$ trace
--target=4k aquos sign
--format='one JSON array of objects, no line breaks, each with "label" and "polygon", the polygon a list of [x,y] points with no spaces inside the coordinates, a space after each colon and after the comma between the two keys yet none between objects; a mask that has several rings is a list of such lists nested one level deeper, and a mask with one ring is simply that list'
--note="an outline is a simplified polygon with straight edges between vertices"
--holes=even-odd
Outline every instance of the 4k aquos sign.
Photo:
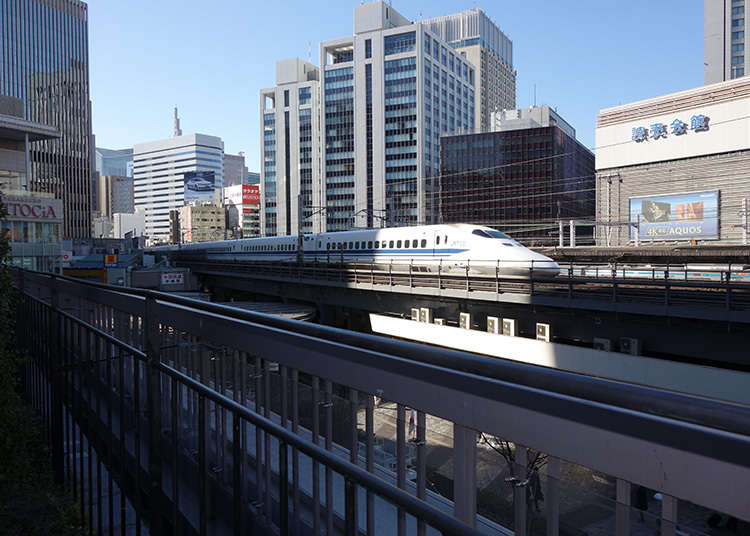
[{"label": "4k aquos sign", "polygon": [[[638,197],[630,198],[630,217],[632,222],[639,221],[639,239],[644,240],[662,240],[667,241],[701,239],[718,239],[719,203],[719,190]],[[634,239],[634,229],[631,228],[631,239]]]},{"label": "4k aquos sign", "polygon": [[62,201],[58,199],[40,198],[32,197],[7,195],[2,197],[2,201],[8,213],[7,220],[16,221],[37,221],[62,222],[63,216],[63,210]]}]

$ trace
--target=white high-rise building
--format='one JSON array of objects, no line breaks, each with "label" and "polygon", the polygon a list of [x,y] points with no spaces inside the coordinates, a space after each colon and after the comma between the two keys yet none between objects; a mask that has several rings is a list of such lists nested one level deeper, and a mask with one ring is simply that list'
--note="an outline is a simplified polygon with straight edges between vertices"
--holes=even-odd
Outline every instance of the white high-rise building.
[{"label": "white high-rise building", "polygon": [[438,205],[437,190],[439,136],[444,133],[473,132],[475,127],[475,67],[423,23],[411,22],[393,9],[388,3],[378,1],[354,7],[354,36],[321,43],[323,141],[322,148],[323,185],[326,210],[321,216],[328,231],[343,230],[353,227],[412,225],[436,222]]},{"label": "white high-rise building", "polygon": [[[152,243],[169,240],[169,212],[185,205],[185,174],[192,172],[204,172],[199,180],[194,181],[194,188],[191,192],[203,198],[220,203],[223,180],[223,160],[224,146],[221,138],[200,134],[191,134],[135,145],[133,151],[134,199],[135,208],[143,211],[145,216],[145,234]],[[215,181],[209,186],[210,178]]]},{"label": "white high-rise building", "polygon": [[297,234],[299,229],[306,233],[323,231],[320,218],[314,218],[315,207],[321,207],[321,130],[319,69],[309,63],[296,58],[276,62],[276,87],[260,90],[261,144],[261,179],[262,195],[261,228],[264,236]]},{"label": "white high-rise building", "polygon": [[[475,131],[475,66],[422,22],[412,23],[383,1],[377,1],[354,7],[354,36],[320,43],[320,69],[296,59],[277,64],[277,86],[261,90],[262,228],[265,235],[297,234],[297,194],[303,194],[303,232],[336,231],[357,227],[412,225],[437,222],[439,136],[443,134]],[[308,130],[303,133],[301,113],[310,113]],[[301,91],[309,91],[303,105]]]},{"label": "white high-rise building", "polygon": [[746,18],[746,2],[742,0],[704,0],[704,38],[705,42],[704,57],[704,81],[706,85],[724,81],[744,76],[746,72],[750,67],[750,56],[746,55],[746,44],[745,35],[750,29],[750,20]]},{"label": "white high-rise building", "polygon": [[495,111],[516,109],[516,72],[513,66],[513,43],[484,12],[477,7],[454,14],[428,19],[421,22],[445,41],[477,67],[475,104],[476,125],[481,132],[492,131],[490,115]]}]

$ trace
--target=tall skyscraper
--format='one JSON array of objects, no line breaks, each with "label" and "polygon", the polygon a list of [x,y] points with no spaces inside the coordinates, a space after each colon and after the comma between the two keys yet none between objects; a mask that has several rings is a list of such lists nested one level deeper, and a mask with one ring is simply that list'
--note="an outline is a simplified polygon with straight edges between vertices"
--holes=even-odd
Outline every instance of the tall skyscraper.
[{"label": "tall skyscraper", "polygon": [[475,103],[476,124],[483,133],[491,130],[490,116],[495,110],[516,109],[516,72],[513,66],[513,43],[481,9],[473,8],[455,14],[428,19],[422,22],[434,33],[446,41],[457,51],[467,58],[478,69]]},{"label": "tall skyscraper", "polygon": [[145,233],[151,243],[169,240],[170,231],[169,216],[170,210],[177,210],[190,200],[198,202],[207,201],[220,203],[223,180],[223,143],[220,138],[201,134],[189,134],[172,138],[135,145],[133,150],[134,164],[134,202],[136,210],[141,209],[145,214]]},{"label": "tall skyscraper", "polygon": [[27,180],[29,191],[50,193],[63,201],[63,236],[68,237],[88,237],[91,233],[91,190],[93,166],[93,154],[89,89],[87,4],[78,0],[0,0],[0,94],[22,99],[26,120],[55,126],[61,133],[60,138],[41,141],[30,147],[31,173]]},{"label": "tall skyscraper", "polygon": [[224,156],[224,187],[247,184],[248,170],[245,164],[245,158],[244,153],[241,152],[236,155],[225,153]]},{"label": "tall skyscraper", "polygon": [[299,228],[306,232],[321,232],[319,217],[313,225],[314,206],[321,206],[320,167],[321,150],[320,135],[320,94],[319,69],[309,63],[296,58],[276,62],[276,87],[260,90],[261,142],[261,170],[262,200],[261,225],[264,236],[297,234]]},{"label": "tall skyscraper", "polygon": [[745,52],[745,33],[750,30],[745,15],[745,0],[704,0],[704,34],[705,46],[704,69],[704,81],[706,85],[737,78],[745,75],[746,70],[750,68]]},{"label": "tall skyscraper", "polygon": [[321,227],[329,231],[345,230],[353,226],[362,227],[426,224],[437,221],[438,140],[444,132],[473,131],[475,126],[475,67],[424,24],[411,22],[393,9],[388,3],[376,1],[354,7],[354,36],[321,43],[321,99],[323,128],[322,165],[323,174],[322,195],[326,209],[321,215]]}]

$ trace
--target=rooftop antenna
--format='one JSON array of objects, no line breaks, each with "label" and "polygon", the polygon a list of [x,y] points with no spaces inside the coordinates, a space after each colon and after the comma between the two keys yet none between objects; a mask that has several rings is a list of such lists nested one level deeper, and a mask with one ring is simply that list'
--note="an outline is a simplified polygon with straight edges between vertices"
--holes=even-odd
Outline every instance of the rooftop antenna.
[{"label": "rooftop antenna", "polygon": [[174,134],[173,132],[174,137],[182,136],[182,131],[180,127],[180,121],[178,115],[178,109],[176,104],[174,107]]}]

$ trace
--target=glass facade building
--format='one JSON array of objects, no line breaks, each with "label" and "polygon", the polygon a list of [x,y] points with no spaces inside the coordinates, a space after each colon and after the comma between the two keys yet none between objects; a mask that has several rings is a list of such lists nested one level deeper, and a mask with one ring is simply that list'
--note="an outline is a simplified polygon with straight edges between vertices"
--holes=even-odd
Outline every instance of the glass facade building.
[{"label": "glass facade building", "polygon": [[[595,212],[595,175],[594,154],[558,125],[469,135],[447,136],[440,139],[440,215],[443,223],[473,223],[494,227],[525,243],[539,245],[557,243],[559,220],[582,219],[593,221]],[[593,227],[578,231],[579,243],[592,243]]]},{"label": "glass facade building", "polygon": [[31,146],[29,188],[32,193],[50,194],[63,202],[63,236],[74,238],[91,236],[92,135],[89,93],[87,4],[77,0],[57,0],[53,2],[38,0],[0,0],[0,94],[21,99],[27,120],[57,127],[61,138],[42,141]]},{"label": "glass facade building", "polygon": [[264,169],[263,198],[265,218],[265,235],[270,236],[276,235],[276,225],[277,221],[276,214],[276,148],[275,115],[272,113],[266,113],[263,117],[263,127],[264,131],[263,146],[263,163]]},{"label": "glass facade building", "polygon": [[327,227],[327,231],[342,231],[351,228],[355,197],[354,148],[354,81],[353,66],[325,71],[325,145],[326,149],[325,164],[325,182]]}]

